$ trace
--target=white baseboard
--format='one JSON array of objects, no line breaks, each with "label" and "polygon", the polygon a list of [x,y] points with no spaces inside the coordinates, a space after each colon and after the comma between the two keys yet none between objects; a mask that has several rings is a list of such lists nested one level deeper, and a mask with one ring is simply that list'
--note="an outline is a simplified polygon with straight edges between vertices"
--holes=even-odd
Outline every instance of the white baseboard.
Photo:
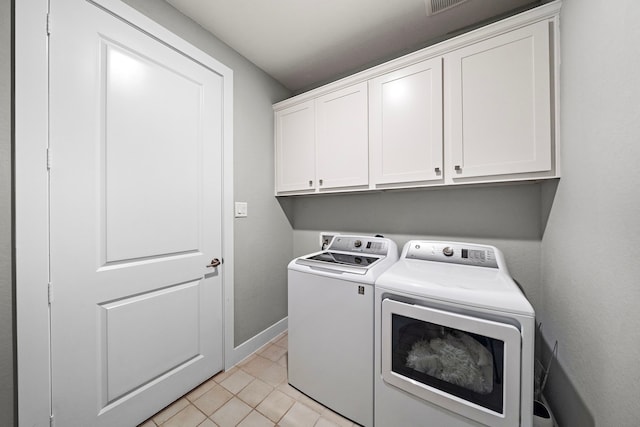
[{"label": "white baseboard", "polygon": [[231,368],[244,359],[252,354],[263,346],[268,343],[279,335],[288,330],[288,317],[286,317],[233,349],[230,360],[225,360],[225,370]]}]

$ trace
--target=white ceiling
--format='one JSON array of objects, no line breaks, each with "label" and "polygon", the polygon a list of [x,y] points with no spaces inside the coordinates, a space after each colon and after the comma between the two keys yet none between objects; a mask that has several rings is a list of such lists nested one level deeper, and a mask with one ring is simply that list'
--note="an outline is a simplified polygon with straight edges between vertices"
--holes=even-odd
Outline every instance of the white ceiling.
[{"label": "white ceiling", "polygon": [[291,90],[296,92],[384,61],[427,45],[433,40],[466,27],[530,4],[534,0],[471,0],[432,16],[427,16],[424,0],[165,0],[191,18]]}]

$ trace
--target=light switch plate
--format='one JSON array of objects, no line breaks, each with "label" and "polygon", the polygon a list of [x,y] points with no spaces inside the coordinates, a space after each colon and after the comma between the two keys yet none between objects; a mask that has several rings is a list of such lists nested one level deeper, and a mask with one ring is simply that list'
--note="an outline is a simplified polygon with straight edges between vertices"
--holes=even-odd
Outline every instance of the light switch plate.
[{"label": "light switch plate", "polygon": [[248,215],[248,203],[246,202],[235,202],[235,217],[238,218],[247,217]]}]

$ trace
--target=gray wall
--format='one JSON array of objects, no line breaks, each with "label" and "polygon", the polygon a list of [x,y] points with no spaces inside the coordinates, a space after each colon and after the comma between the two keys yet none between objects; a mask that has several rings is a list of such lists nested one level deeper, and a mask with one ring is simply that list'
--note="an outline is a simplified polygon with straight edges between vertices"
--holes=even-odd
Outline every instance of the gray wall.
[{"label": "gray wall", "polygon": [[[614,3],[601,0],[564,0],[561,14],[562,48],[561,84],[562,150],[563,176],[559,183],[542,242],[542,310],[539,314],[544,324],[544,335],[548,345],[559,340],[559,364],[552,373],[547,396],[562,426],[584,426],[584,414],[577,413],[583,404],[597,426],[637,426],[640,421],[640,367],[640,264],[637,259],[640,254],[640,98],[640,4],[634,0],[622,0]],[[571,396],[572,389],[577,390],[577,396]]]},{"label": "gray wall", "polygon": [[14,345],[13,328],[14,324],[13,307],[12,262],[12,241],[11,160],[12,156],[11,141],[11,119],[12,115],[11,96],[11,26],[12,6],[10,0],[0,0],[0,426],[12,426],[15,420],[14,407]]},{"label": "gray wall", "polygon": [[[287,316],[287,304],[286,265],[292,256],[291,225],[274,196],[273,133],[273,117],[271,105],[289,96],[290,92],[272,78],[197,24],[163,1],[151,0],[124,0],[127,3],[232,69],[234,73],[234,186],[235,200],[248,202],[248,218],[235,219],[235,309],[235,346],[240,344]],[[265,256],[264,248],[277,248]]]}]

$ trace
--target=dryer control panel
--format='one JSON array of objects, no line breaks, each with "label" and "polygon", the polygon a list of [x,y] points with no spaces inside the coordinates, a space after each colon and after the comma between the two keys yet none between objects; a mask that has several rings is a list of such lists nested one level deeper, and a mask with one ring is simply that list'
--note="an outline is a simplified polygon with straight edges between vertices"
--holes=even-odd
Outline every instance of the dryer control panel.
[{"label": "dryer control panel", "polygon": [[407,243],[403,251],[402,257],[408,259],[453,263],[457,264],[478,266],[494,268],[499,268],[497,260],[497,249],[490,246],[451,242],[445,242],[423,241],[414,240]]}]

